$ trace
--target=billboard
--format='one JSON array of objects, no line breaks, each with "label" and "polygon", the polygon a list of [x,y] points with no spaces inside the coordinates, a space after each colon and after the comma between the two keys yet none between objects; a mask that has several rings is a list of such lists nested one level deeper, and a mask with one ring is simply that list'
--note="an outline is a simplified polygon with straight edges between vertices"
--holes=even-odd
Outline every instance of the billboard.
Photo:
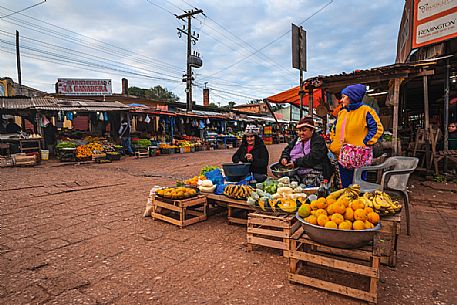
[{"label": "billboard", "polygon": [[77,96],[86,95],[112,95],[112,90],[111,79],[83,79],[63,78],[59,78],[56,87],[56,93],[64,95],[79,95]]},{"label": "billboard", "polygon": [[413,38],[412,47],[416,48],[457,37],[457,0],[414,0],[414,7]]}]

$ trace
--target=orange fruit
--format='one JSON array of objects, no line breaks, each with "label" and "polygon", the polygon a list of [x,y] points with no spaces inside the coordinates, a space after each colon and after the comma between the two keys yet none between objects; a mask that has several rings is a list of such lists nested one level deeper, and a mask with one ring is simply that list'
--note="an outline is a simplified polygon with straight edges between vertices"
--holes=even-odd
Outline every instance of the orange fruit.
[{"label": "orange fruit", "polygon": [[380,215],[375,212],[370,212],[372,213],[368,213],[368,222],[369,220],[372,224],[376,225],[380,220]]},{"label": "orange fruit", "polygon": [[315,224],[317,224],[317,220],[316,216],[312,215],[308,216],[306,219],[305,217],[305,221],[311,224],[317,225]]},{"label": "orange fruit", "polygon": [[326,215],[322,214],[320,215],[319,215],[317,219],[317,223],[321,226],[325,226],[325,223],[330,220],[328,218]]},{"label": "orange fruit", "polygon": [[315,213],[316,217],[317,217],[322,214],[326,216],[327,216],[327,214],[326,210],[322,209],[318,209],[318,211],[317,209]]},{"label": "orange fruit", "polygon": [[354,219],[357,220],[364,222],[365,221],[369,218],[368,217],[365,211],[363,210],[365,209],[358,209],[354,211]]},{"label": "orange fruit", "polygon": [[336,213],[332,215],[330,219],[338,225],[344,221],[344,219],[343,215]]},{"label": "orange fruit", "polygon": [[310,207],[312,210],[316,210],[318,209],[317,206],[317,200],[314,200],[310,202]]},{"label": "orange fruit", "polygon": [[352,228],[352,223],[349,221],[344,221],[338,225],[338,228],[341,230],[351,230]]},{"label": "orange fruit", "polygon": [[331,199],[327,199],[327,204],[330,205],[336,202],[336,200],[332,198]]},{"label": "orange fruit", "polygon": [[323,197],[322,197],[317,200],[317,204],[316,205],[318,209],[326,209],[327,205],[328,207],[326,199]]},{"label": "orange fruit", "polygon": [[325,224],[325,228],[331,228],[336,229],[338,228],[337,224],[333,221],[327,221]]},{"label": "orange fruit", "polygon": [[330,204],[326,209],[328,215],[330,215],[334,213],[334,209],[335,205],[334,204]]},{"label": "orange fruit", "polygon": [[363,221],[361,221],[357,220],[353,222],[353,229],[356,230],[364,230],[365,228],[365,226]]},{"label": "orange fruit", "polygon": [[345,205],[342,203],[340,203],[336,202],[333,211],[334,213],[343,214],[345,213],[346,209]]},{"label": "orange fruit", "polygon": [[372,212],[374,212],[372,208],[370,207],[365,207],[364,209],[367,214],[367,215]]},{"label": "orange fruit", "polygon": [[365,229],[369,229],[374,228],[374,225],[370,222],[368,220],[364,222],[364,225]]},{"label": "orange fruit", "polygon": [[355,200],[353,200],[350,206],[351,206],[354,211],[356,211],[358,209],[364,209],[365,207],[365,205],[361,200],[357,199]]},{"label": "orange fruit", "polygon": [[346,210],[344,214],[344,219],[350,221],[354,221],[354,210],[353,212],[352,208],[348,207],[347,209],[346,207]]},{"label": "orange fruit", "polygon": [[348,205],[350,204],[349,199],[345,198],[341,198],[337,200],[337,203],[341,203],[342,204],[346,207],[350,206]]}]

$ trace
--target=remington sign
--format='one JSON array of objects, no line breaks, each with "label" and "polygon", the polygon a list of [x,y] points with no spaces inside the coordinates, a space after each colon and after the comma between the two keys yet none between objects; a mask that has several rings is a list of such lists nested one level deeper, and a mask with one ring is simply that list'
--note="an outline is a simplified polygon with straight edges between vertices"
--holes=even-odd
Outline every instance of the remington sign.
[{"label": "remington sign", "polygon": [[59,78],[56,87],[56,93],[64,95],[112,95],[112,87],[110,79],[77,79]]},{"label": "remington sign", "polygon": [[413,38],[413,48],[416,48],[447,40],[452,38],[457,37],[457,0],[414,0],[414,24],[413,29],[414,33]]}]

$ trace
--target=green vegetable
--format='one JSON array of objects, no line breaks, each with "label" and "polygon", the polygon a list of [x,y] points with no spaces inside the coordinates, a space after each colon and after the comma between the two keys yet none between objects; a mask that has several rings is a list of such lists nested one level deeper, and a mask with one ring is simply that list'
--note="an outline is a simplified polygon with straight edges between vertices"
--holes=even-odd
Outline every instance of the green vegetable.
[{"label": "green vegetable", "polygon": [[133,141],[132,144],[142,147],[148,147],[152,145],[151,141],[147,139],[140,139],[137,141]]},{"label": "green vegetable", "polygon": [[73,142],[67,141],[64,141],[60,142],[60,143],[56,145],[56,149],[69,148],[76,148],[77,146],[77,144]]},{"label": "green vegetable", "polygon": [[209,172],[216,169],[220,169],[219,167],[215,166],[206,166],[202,168],[200,172],[200,175],[204,175]]}]

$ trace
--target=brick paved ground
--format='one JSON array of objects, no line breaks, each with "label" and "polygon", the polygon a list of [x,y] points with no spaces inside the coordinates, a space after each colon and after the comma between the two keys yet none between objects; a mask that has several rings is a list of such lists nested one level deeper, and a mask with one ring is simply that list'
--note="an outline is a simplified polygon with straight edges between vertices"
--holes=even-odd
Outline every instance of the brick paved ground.
[{"label": "brick paved ground", "polygon": [[[272,251],[245,252],[245,227],[227,224],[225,211],[220,211],[206,221],[184,229],[142,217],[148,191],[152,185],[171,185],[174,180],[193,176],[206,164],[217,165],[229,161],[233,150],[166,156],[145,159],[130,159],[110,164],[97,164],[66,167],[52,161],[34,168],[9,168],[0,170],[0,304],[269,304],[360,304],[356,301],[298,285],[289,284],[286,277],[287,261]],[[379,295],[381,304],[457,304],[456,271],[457,188],[453,185],[425,184],[415,181],[412,196],[412,236],[400,235],[397,268],[382,267]],[[276,159],[283,145],[269,146],[272,160]]]}]

